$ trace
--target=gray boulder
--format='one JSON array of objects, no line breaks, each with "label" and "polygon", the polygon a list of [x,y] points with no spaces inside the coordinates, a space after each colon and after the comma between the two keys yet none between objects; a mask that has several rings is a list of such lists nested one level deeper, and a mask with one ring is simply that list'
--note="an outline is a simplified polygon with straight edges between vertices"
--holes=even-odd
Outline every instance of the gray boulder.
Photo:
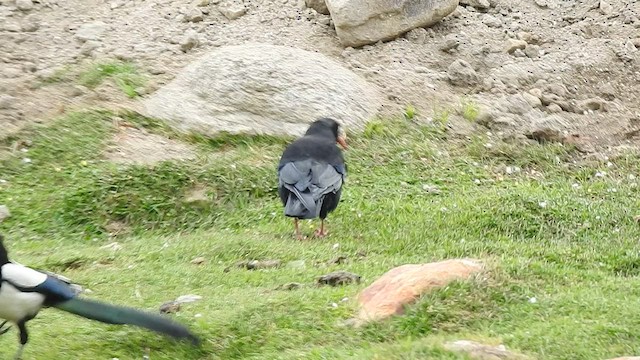
[{"label": "gray boulder", "polygon": [[301,135],[310,123],[320,117],[333,117],[347,128],[361,128],[364,123],[376,114],[381,104],[381,96],[377,89],[354,73],[321,54],[294,48],[263,44],[245,44],[243,45],[222,47],[204,56],[188,66],[172,81],[144,101],[144,114],[165,120],[182,130],[198,132],[209,135],[223,130],[232,133]]},{"label": "gray boulder", "polygon": [[459,0],[325,0],[334,23],[338,37],[344,46],[357,47],[381,41],[391,40],[415,28],[432,26],[454,11],[459,4]]}]

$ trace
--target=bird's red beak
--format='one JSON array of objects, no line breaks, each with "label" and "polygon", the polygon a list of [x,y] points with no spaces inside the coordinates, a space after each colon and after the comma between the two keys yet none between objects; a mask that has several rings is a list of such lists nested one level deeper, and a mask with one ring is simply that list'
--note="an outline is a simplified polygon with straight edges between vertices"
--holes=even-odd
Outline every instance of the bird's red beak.
[{"label": "bird's red beak", "polygon": [[347,148],[346,137],[342,136],[339,136],[337,139],[337,143],[344,149],[346,150]]},{"label": "bird's red beak", "polygon": [[345,132],[344,132],[341,128],[339,134],[337,138],[337,142],[342,148],[346,150],[347,149],[346,136]]}]

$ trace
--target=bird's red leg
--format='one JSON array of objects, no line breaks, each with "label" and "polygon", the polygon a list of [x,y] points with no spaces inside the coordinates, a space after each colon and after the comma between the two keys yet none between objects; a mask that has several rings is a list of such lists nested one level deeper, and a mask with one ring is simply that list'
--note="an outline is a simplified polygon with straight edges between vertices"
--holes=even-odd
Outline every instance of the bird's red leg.
[{"label": "bird's red leg", "polygon": [[297,218],[294,218],[295,229],[295,233],[296,239],[301,240],[302,240],[302,236],[299,227],[299,223]]},{"label": "bird's red leg", "polygon": [[320,237],[320,238],[324,237],[329,233],[325,231],[324,226],[324,219],[321,219],[321,224],[319,229],[317,231],[316,229],[315,235],[316,237]]}]

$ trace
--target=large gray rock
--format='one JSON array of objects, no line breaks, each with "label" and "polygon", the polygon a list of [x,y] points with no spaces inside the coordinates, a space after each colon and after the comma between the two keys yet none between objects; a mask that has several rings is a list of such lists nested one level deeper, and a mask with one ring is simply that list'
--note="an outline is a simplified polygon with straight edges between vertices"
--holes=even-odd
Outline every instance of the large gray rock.
[{"label": "large gray rock", "polygon": [[232,133],[301,135],[310,123],[320,117],[333,117],[348,128],[358,128],[375,115],[381,103],[381,96],[375,88],[357,75],[321,54],[293,48],[263,44],[246,44],[237,46],[222,47],[204,56],[184,69],[173,81],[162,88],[144,102],[146,115],[163,119],[183,130],[194,131],[210,135],[220,131],[227,131]]},{"label": "large gray rock", "polygon": [[420,27],[427,27],[435,24],[454,11],[460,0],[325,0],[334,23],[338,37],[343,45],[356,47],[381,41],[393,39],[412,29]]}]

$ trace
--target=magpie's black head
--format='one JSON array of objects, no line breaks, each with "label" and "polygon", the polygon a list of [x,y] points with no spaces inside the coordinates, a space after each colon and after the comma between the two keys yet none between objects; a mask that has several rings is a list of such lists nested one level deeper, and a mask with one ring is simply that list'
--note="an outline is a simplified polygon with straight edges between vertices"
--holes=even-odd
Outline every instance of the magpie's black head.
[{"label": "magpie's black head", "polygon": [[325,136],[330,138],[340,144],[343,148],[347,148],[346,141],[346,137],[340,125],[336,120],[329,118],[322,118],[313,122],[308,129],[305,135],[314,135]]},{"label": "magpie's black head", "polygon": [[5,264],[9,262],[7,251],[3,243],[4,238],[0,233],[0,266]]}]

